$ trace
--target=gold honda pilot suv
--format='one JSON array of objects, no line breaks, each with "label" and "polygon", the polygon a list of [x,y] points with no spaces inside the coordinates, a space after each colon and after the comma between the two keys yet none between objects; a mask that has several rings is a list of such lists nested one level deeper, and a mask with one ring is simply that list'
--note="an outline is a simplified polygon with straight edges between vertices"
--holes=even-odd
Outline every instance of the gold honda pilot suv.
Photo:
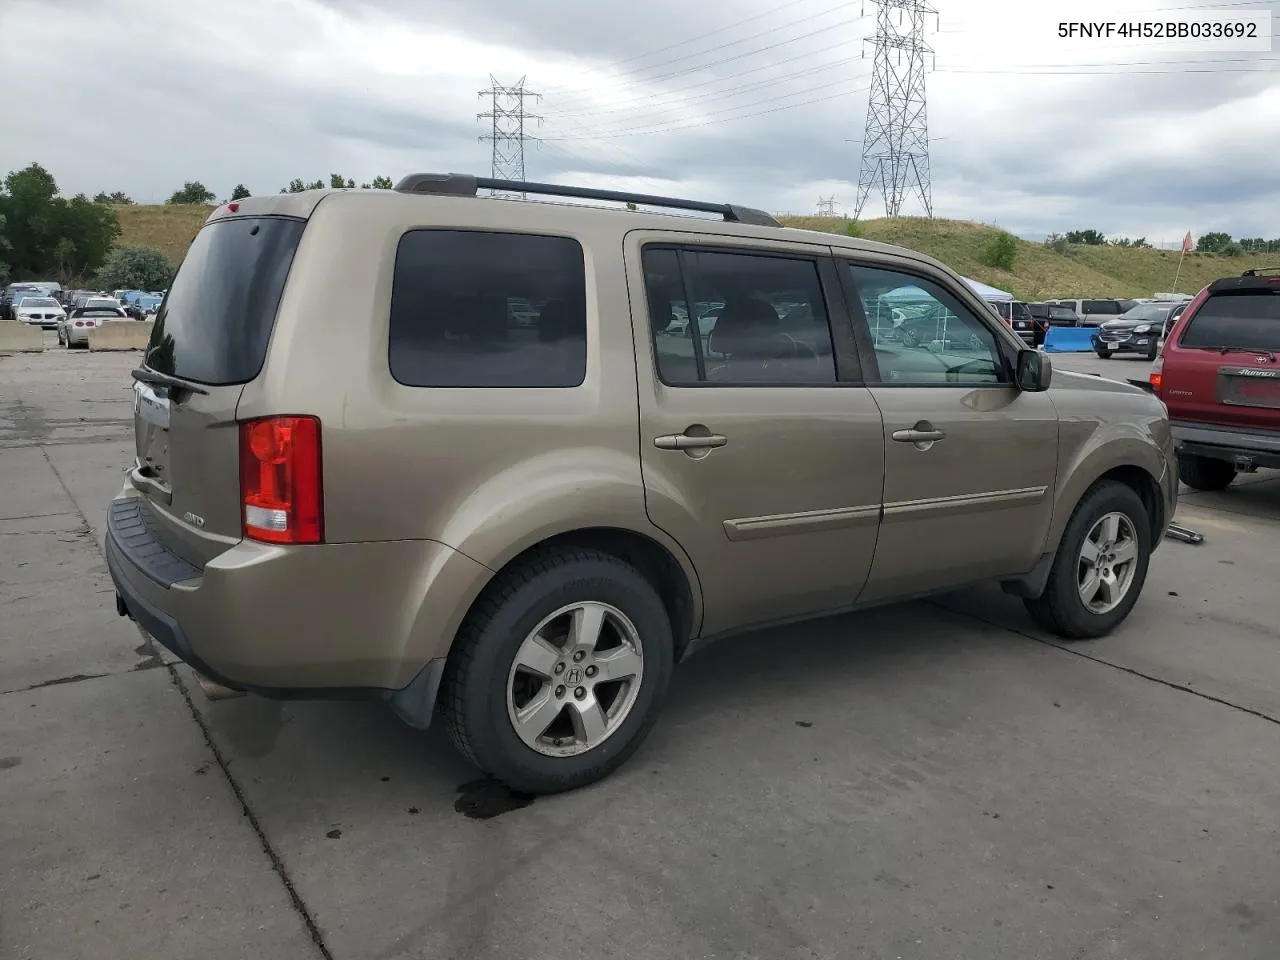
[{"label": "gold honda pilot suv", "polygon": [[383,698],[408,724],[425,729],[438,708],[455,744],[476,766],[523,792],[571,789],[608,775],[637,749],[657,717],[675,664],[703,640],[994,580],[1023,599],[1038,624],[1067,639],[1102,636],[1129,615],[1174,508],[1178,480],[1165,407],[1132,385],[1051,370],[1048,356],[1026,348],[951,269],[907,249],[783,227],[761,211],[729,205],[456,175],[409,175],[392,191],[318,191],[233,202],[216,208],[194,241],[162,305],[135,381],[136,460],[108,514],[106,552],[120,610],[215,686],[273,697]]}]

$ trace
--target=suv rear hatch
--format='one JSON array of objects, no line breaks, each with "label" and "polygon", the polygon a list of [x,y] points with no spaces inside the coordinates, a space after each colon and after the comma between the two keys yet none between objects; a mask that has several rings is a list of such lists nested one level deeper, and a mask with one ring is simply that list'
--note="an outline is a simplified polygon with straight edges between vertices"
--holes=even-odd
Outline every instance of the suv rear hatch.
[{"label": "suv rear hatch", "polygon": [[242,538],[242,510],[239,465],[240,432],[235,413],[245,384],[255,379],[263,366],[284,286],[307,220],[293,216],[265,215],[220,216],[224,208],[211,217],[194,240],[158,312],[141,367],[134,372],[136,461],[128,476],[147,503],[140,518],[165,546],[198,568]]},{"label": "suv rear hatch", "polygon": [[1213,282],[1198,303],[1190,306],[1170,333],[1161,368],[1160,394],[1174,419],[1247,428],[1280,429],[1280,277],[1245,276]]}]

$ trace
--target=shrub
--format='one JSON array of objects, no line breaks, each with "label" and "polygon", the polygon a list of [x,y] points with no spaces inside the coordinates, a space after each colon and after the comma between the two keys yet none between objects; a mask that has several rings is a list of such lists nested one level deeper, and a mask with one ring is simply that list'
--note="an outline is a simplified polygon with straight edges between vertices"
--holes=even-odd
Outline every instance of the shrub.
[{"label": "shrub", "polygon": [[863,238],[864,234],[860,221],[854,219],[848,221],[845,225],[845,234],[852,238]]},{"label": "shrub", "polygon": [[1017,252],[1016,240],[1012,235],[1006,232],[1001,232],[989,240],[984,246],[981,259],[984,264],[991,267],[1006,270],[1012,270]]}]

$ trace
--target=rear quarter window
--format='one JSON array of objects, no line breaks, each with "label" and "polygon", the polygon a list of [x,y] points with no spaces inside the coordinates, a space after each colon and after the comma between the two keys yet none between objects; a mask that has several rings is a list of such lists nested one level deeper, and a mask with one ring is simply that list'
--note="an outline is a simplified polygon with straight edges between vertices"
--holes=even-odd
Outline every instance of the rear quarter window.
[{"label": "rear quarter window", "polygon": [[1280,293],[1250,291],[1237,293],[1218,293],[1206,300],[1187,322],[1179,342],[1181,346],[1192,348],[1280,351]]},{"label": "rear quarter window", "polygon": [[398,245],[392,294],[389,337],[389,365],[393,378],[403,385],[418,387],[576,387],[584,381],[586,368],[586,295],[584,256],[580,244],[573,238],[473,231],[423,229],[406,232]]},{"label": "rear quarter window", "polygon": [[257,377],[264,361],[284,286],[306,222],[292,217],[233,217],[209,223],[197,234],[158,312],[145,357],[145,364],[157,371],[204,384],[223,385],[246,383]]}]

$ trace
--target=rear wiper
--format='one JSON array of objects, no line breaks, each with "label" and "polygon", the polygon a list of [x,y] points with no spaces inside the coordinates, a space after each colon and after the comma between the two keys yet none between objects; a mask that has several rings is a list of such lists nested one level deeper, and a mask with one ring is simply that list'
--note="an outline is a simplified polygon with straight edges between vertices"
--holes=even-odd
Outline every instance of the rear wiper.
[{"label": "rear wiper", "polygon": [[1240,347],[1230,347],[1225,346],[1209,348],[1219,351],[1222,355],[1232,352],[1252,353],[1257,355],[1264,356],[1270,361],[1273,362],[1277,359],[1272,352],[1264,349]]},{"label": "rear wiper", "polygon": [[140,367],[131,372],[133,379],[140,382],[156,385],[166,386],[184,390],[193,393],[208,395],[208,390],[192,384],[187,381],[162,373]]}]

